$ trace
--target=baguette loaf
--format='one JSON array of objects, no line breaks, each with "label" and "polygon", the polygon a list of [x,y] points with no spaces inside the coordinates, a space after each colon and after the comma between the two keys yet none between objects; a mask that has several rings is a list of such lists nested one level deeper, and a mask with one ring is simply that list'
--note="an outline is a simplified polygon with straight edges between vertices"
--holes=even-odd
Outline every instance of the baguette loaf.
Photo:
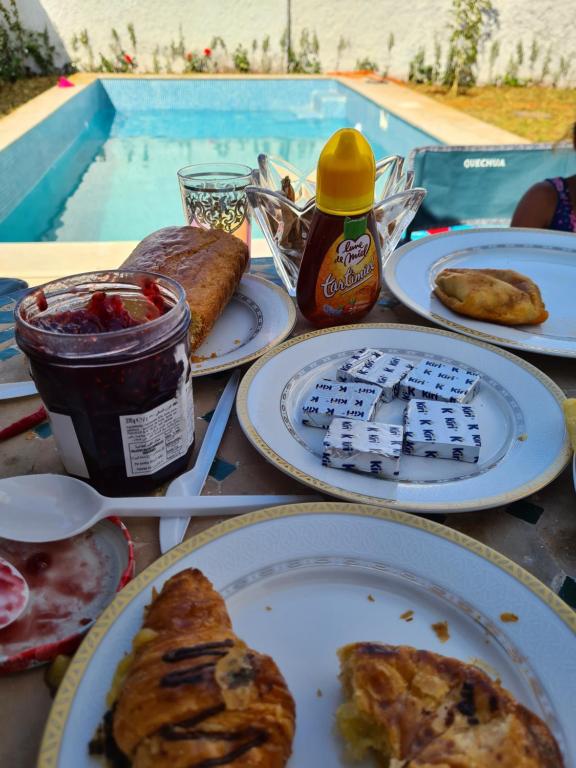
[{"label": "baguette loaf", "polygon": [[190,339],[192,351],[197,349],[206,337],[231,298],[239,283],[248,261],[248,248],[239,238],[220,230],[205,230],[190,226],[174,227],[161,229],[149,235],[140,242],[122,266],[128,268],[159,273],[177,280],[184,287],[191,311]]}]

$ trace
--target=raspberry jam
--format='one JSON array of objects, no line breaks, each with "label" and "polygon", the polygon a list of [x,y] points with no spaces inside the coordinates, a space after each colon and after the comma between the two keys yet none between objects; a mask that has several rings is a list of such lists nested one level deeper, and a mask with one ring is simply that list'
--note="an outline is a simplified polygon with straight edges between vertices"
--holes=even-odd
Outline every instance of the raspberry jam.
[{"label": "raspberry jam", "polygon": [[113,495],[146,492],[186,469],[193,445],[194,427],[188,332],[190,313],[182,287],[177,282],[162,276],[126,270],[119,272],[98,272],[75,276],[45,285],[42,290],[25,297],[16,308],[16,340],[29,359],[31,373],[49,414],[53,433],[64,465],[69,474],[88,480],[102,493]]},{"label": "raspberry jam", "polygon": [[97,291],[90,298],[85,307],[51,314],[46,312],[48,308],[44,292],[39,290],[36,300],[37,306],[42,314],[30,321],[32,325],[45,330],[70,334],[85,334],[102,333],[130,328],[155,319],[169,309],[169,306],[161,309],[148,299],[143,288],[143,301],[137,303],[137,307],[142,310],[138,313],[133,314],[119,295],[109,295],[104,291]]}]

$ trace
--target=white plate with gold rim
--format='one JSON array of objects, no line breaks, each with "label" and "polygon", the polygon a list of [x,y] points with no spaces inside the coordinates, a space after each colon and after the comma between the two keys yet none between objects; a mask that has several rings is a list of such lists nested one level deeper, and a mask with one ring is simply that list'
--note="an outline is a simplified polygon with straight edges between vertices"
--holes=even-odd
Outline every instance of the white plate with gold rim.
[{"label": "white plate with gold rim", "polygon": [[[563,393],[552,381],[537,369],[506,351],[444,331],[405,325],[381,324],[364,324],[309,333],[286,342],[256,362],[242,380],[237,399],[237,409],[240,423],[248,439],[269,461],[288,474],[322,492],[345,499],[417,512],[460,512],[495,507],[525,497],[552,481],[568,463],[570,452],[562,409]],[[313,383],[322,378],[335,378],[336,370],[349,355],[363,347],[371,347],[399,355],[416,362],[425,357],[475,370],[481,378],[480,387],[472,402],[479,422],[482,445],[478,464],[402,455],[399,478],[394,481],[322,466],[321,459],[324,430],[301,425],[301,404]],[[379,407],[374,421],[401,425],[405,403],[397,399]]]},{"label": "white plate with gold rim", "polygon": [[[565,357],[576,357],[576,303],[574,299],[574,287],[576,283],[576,235],[569,233],[521,228],[458,231],[424,238],[401,247],[392,254],[385,267],[384,280],[388,287],[401,302],[420,315],[440,325],[481,340],[522,351]],[[543,323],[538,325],[507,326],[481,321],[455,313],[440,302],[432,292],[436,275],[446,268],[497,269],[510,269],[529,276],[539,287],[550,317]]]},{"label": "white plate with gold rim", "polygon": [[[39,756],[38,768],[96,768],[102,764],[88,753],[88,744],[106,709],[105,700],[116,667],[139,628],[153,588],[160,589],[167,578],[187,567],[201,568],[225,598],[236,633],[257,650],[273,655],[295,698],[297,711],[296,734],[289,768],[334,768],[347,765],[333,719],[341,699],[336,649],[345,643],[366,640],[414,646],[477,664],[547,722],[563,750],[567,767],[576,762],[576,731],[573,726],[573,692],[576,688],[576,616],[566,604],[522,568],[476,541],[440,525],[398,512],[337,502],[274,508],[232,519],[181,544],[141,573],[106,609],[78,651],[60,687],[47,724]],[[443,643],[433,626],[443,621],[450,637]]]},{"label": "white plate with gold rim", "polygon": [[237,367],[255,359],[274,347],[289,335],[295,325],[296,315],[293,301],[284,290],[270,281],[256,275],[246,274],[242,279],[234,295],[204,342],[192,355],[192,376],[202,376]]}]

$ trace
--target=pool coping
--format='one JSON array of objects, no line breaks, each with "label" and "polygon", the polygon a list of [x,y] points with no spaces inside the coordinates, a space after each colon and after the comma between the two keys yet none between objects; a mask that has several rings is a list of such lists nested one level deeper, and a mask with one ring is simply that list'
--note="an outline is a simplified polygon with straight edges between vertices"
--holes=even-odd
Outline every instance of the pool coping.
[{"label": "pool coping", "polygon": [[[381,108],[389,111],[402,120],[432,136],[444,144],[455,145],[529,144],[526,139],[483,122],[455,109],[441,104],[426,96],[390,81],[337,75],[293,75],[269,74],[241,75],[232,73],[183,75],[177,74],[78,73],[68,77],[75,87],[62,88],[54,86],[0,119],[0,151],[16,140],[98,79],[155,79],[178,80],[184,79],[307,80],[329,80],[336,81],[368,99]],[[74,264],[73,272],[115,268],[129,255],[136,243],[128,241],[116,242],[103,241],[89,242],[39,242],[0,243],[0,275],[22,278],[32,285],[37,285],[71,273],[70,264]],[[269,252],[264,242],[258,242],[253,248],[253,257],[267,256]]]}]

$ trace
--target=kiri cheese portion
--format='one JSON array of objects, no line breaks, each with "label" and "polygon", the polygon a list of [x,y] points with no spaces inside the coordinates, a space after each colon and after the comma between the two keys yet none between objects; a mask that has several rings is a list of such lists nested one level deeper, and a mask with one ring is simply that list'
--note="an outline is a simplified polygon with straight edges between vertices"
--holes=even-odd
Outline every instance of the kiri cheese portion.
[{"label": "kiri cheese portion", "polygon": [[361,348],[355,352],[337,369],[336,378],[339,381],[352,381],[350,374],[351,370],[361,364],[372,356],[381,354],[378,350],[367,348]]},{"label": "kiri cheese portion", "polygon": [[400,457],[402,449],[403,427],[398,425],[391,425],[375,422],[368,422],[334,417],[324,439],[322,461],[323,466],[338,468],[367,473],[386,478],[393,478],[398,475]]},{"label": "kiri cheese portion", "polygon": [[415,366],[409,361],[394,355],[378,352],[376,356],[372,355],[364,359],[351,369],[349,373],[353,381],[370,383],[382,387],[383,392],[382,397],[383,402],[390,402],[399,395],[399,384]]},{"label": "kiri cheese portion", "polygon": [[478,462],[481,445],[481,438],[478,421],[474,409],[469,405],[463,405],[456,403],[437,402],[419,399],[412,399],[405,410],[403,451],[405,454],[432,458],[441,458],[474,463]]},{"label": "kiri cheese portion", "polygon": [[302,418],[302,423],[309,426],[327,429],[333,418],[338,417],[368,421],[372,419],[383,390],[377,386],[359,383],[345,383],[324,379],[317,382],[306,398],[301,408]]},{"label": "kiri cheese portion", "polygon": [[399,384],[399,397],[404,400],[421,399],[463,403],[470,402],[478,390],[480,380],[478,375],[473,371],[425,359],[420,362]]}]

